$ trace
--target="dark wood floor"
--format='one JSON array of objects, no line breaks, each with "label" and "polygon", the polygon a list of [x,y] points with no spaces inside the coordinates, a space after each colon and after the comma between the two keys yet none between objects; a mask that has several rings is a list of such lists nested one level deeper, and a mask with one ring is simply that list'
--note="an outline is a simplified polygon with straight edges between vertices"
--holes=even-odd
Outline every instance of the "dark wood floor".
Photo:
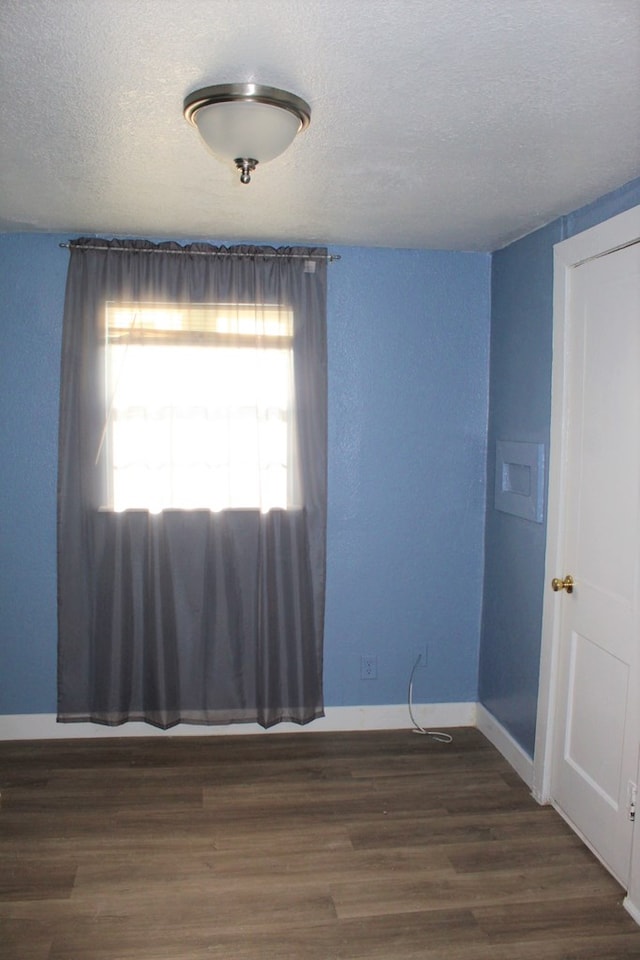
[{"label": "dark wood floor", "polygon": [[64,741],[0,744],[0,957],[4,960],[344,960],[359,958],[387,960],[618,960],[640,957],[640,931],[622,907],[623,892],[552,809],[537,806],[524,785],[479,732],[456,729],[454,743],[447,746],[407,732]]}]

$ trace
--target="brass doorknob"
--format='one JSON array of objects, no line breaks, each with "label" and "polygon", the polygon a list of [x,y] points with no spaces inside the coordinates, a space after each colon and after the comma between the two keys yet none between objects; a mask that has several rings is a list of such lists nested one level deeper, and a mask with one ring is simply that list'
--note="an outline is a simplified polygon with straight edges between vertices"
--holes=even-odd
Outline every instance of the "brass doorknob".
[{"label": "brass doorknob", "polygon": [[554,578],[551,583],[552,588],[555,593],[564,589],[569,594],[573,593],[574,584],[574,580],[571,575],[567,575],[564,579]]}]

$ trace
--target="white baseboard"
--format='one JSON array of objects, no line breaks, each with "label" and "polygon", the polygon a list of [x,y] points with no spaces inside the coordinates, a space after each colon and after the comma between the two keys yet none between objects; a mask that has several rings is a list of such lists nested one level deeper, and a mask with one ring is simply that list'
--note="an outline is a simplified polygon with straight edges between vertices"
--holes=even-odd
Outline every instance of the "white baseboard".
[{"label": "white baseboard", "polygon": [[[0,741],[22,740],[173,736],[214,736],[229,735],[330,732],[368,730],[409,729],[412,725],[406,704],[393,705],[325,707],[326,716],[303,726],[290,723],[281,723],[267,730],[256,724],[236,724],[217,726],[182,724],[165,731],[144,723],[133,722],[114,727],[90,723],[57,723],[56,714],[0,715]],[[413,711],[418,723],[425,728],[476,726],[476,705],[473,701],[461,703],[413,704]]]},{"label": "white baseboard", "polygon": [[482,704],[478,703],[476,707],[476,726],[496,748],[519,775],[530,789],[533,783],[533,761],[500,723]]},{"label": "white baseboard", "polygon": [[628,895],[623,901],[623,905],[624,907],[636,923],[636,924],[640,925],[640,908],[630,900]]}]

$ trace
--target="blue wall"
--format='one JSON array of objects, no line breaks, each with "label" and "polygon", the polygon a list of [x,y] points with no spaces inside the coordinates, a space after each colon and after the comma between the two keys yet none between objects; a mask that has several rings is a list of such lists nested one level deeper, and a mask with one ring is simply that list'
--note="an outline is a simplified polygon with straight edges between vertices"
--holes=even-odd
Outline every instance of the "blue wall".
[{"label": "blue wall", "polygon": [[548,460],[551,403],[553,244],[640,203],[640,180],[636,180],[582,209],[568,215],[492,255],[492,301],[489,428],[488,433],[484,598],[478,696],[488,709],[532,757],[534,751],[544,582],[545,526],[496,511],[492,505],[495,476],[495,443],[497,439],[544,442]]},{"label": "blue wall", "polygon": [[[326,678],[328,703],[336,705],[404,702],[410,670],[418,653],[428,644],[428,667],[416,673],[415,697],[431,702],[476,700],[481,601],[488,363],[489,255],[475,254],[353,249],[342,251],[344,259],[331,269],[329,318],[330,437]],[[378,681],[358,681],[361,653],[378,656]]]},{"label": "blue wall", "polygon": [[[483,566],[490,292],[490,255],[346,248],[329,273],[329,356],[330,406],[328,569],[325,654],[325,695],[328,706],[405,702],[409,672],[417,655],[428,643],[428,669],[416,673],[415,699],[435,702],[476,700]],[[0,358],[3,393],[0,426],[0,714],[54,712],[56,701],[56,612],[55,501],[61,321],[68,254],[57,246],[62,237],[46,235],[0,234]],[[360,655],[378,656],[378,680],[360,680]]]},{"label": "blue wall", "polygon": [[[416,673],[416,699],[433,702],[474,700],[478,697],[530,755],[534,745],[543,592],[545,527],[498,512],[493,509],[495,439],[517,439],[548,443],[550,408],[553,243],[640,203],[640,179],[492,255],[347,248],[329,274],[330,469],[325,691],[328,706],[404,702],[409,671],[418,653],[428,647],[428,669]],[[55,499],[61,319],[68,254],[57,246],[61,237],[32,234],[0,234],[0,373],[3,390],[0,428],[0,714],[55,711],[56,630]],[[378,656],[378,680],[360,681],[360,655]],[[489,310],[491,299],[491,385],[487,428]]]},{"label": "blue wall", "polygon": [[56,477],[61,315],[68,253],[58,248],[57,238],[20,234],[0,236],[0,381],[3,387],[0,408],[0,669],[0,714],[50,712],[55,710],[56,642]]}]

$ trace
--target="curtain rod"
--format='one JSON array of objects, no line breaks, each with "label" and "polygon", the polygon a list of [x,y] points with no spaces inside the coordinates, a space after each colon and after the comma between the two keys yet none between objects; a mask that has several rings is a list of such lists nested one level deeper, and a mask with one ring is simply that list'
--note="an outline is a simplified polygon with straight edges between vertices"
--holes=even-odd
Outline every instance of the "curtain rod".
[{"label": "curtain rod", "polygon": [[209,256],[245,258],[279,258],[277,257],[311,260],[325,260],[330,263],[341,259],[341,255],[333,254],[324,254],[280,253],[276,252],[270,253],[255,253],[207,250],[187,250],[183,248],[171,249],[152,247],[148,248],[114,247],[106,245],[92,245],[85,248],[71,242],[60,242],[58,247],[67,249],[76,248],[82,250],[108,250],[113,252],[183,254]]}]

